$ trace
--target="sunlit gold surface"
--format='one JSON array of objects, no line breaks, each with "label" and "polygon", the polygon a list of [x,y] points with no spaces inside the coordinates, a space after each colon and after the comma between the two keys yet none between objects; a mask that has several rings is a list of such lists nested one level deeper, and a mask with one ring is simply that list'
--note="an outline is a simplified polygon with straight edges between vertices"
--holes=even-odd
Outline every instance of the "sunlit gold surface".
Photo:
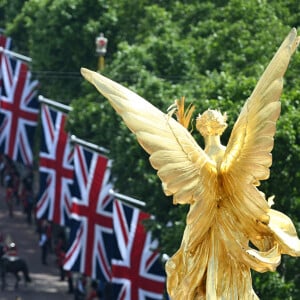
[{"label": "sunlit gold surface", "polygon": [[220,136],[226,126],[226,119],[220,113],[212,111],[205,113],[197,119],[197,129],[203,134],[205,141],[205,150],[201,149],[186,128],[169,115],[163,113],[141,97],[122,86],[94,72],[84,69],[80,70],[84,77],[93,84],[110,102],[123,119],[131,131],[135,133],[140,144],[149,153],[152,166],[157,170],[166,195],[173,195],[174,204],[190,204],[190,208],[186,221],[186,226],[180,248],[166,264],[168,292],[172,300],[207,299],[258,299],[252,288],[250,268],[259,272],[274,271],[280,262],[281,254],[300,256],[300,243],[293,223],[287,216],[270,208],[264,194],[257,189],[259,182],[268,178],[272,159],[273,140],[276,123],[280,113],[280,97],[283,85],[283,76],[286,70],[291,56],[300,41],[294,28],[282,44],[262,76],[250,97],[246,102],[232,131],[227,147],[221,145]]}]

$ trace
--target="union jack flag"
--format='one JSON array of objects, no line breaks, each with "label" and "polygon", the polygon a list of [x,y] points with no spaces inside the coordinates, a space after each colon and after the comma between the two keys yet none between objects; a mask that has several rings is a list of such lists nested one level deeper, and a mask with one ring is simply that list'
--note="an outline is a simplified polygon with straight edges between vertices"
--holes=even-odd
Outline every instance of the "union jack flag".
[{"label": "union jack flag", "polygon": [[[5,49],[10,49],[11,47],[11,38],[9,37],[3,36],[5,35],[0,34],[0,47],[1,47]],[[1,52],[0,50],[0,58],[1,56],[2,50]]]},{"label": "union jack flag", "polygon": [[42,131],[39,166],[40,176],[40,188],[37,205],[36,206],[36,214],[38,219],[47,219],[57,224],[64,225],[68,223],[70,212],[72,198],[71,189],[73,182],[74,171],[73,160],[73,149],[71,145],[69,135],[65,130],[66,114],[51,108],[48,106],[43,104],[41,108],[41,115]]},{"label": "union jack flag", "polygon": [[160,261],[158,252],[154,250],[157,248],[157,241],[152,239],[151,234],[146,232],[142,222],[150,217],[147,213],[141,212],[139,209],[128,206],[119,201],[115,201],[113,210],[114,216],[114,229],[119,248],[121,255],[121,259],[112,259],[112,279],[114,295],[114,299],[121,300],[138,300],[163,299],[163,295],[165,286],[165,275]]},{"label": "union jack flag", "polygon": [[112,211],[113,197],[108,193],[111,188],[110,177],[110,161],[105,157],[76,144],[74,152],[74,168],[75,172],[74,187],[72,203],[71,217],[73,221],[70,236],[71,243],[65,258],[64,269],[80,272],[90,277],[101,279],[104,281],[110,281],[111,275],[111,256],[115,247],[116,249],[116,243],[113,239],[113,230]]},{"label": "union jack flag", "polygon": [[[4,49],[10,49],[11,47],[11,38],[5,36],[1,34],[0,35],[0,47],[2,47]],[[0,93],[1,95],[2,83],[3,85],[2,78],[2,71],[0,71]],[[0,51],[0,64],[1,66],[2,62],[3,51]]]},{"label": "union jack flag", "polygon": [[6,154],[13,160],[18,161],[28,166],[32,165],[33,159],[33,146],[34,134],[37,124],[39,109],[39,103],[37,99],[37,93],[38,81],[31,81],[31,73],[28,68],[27,64],[3,54],[1,55],[1,75],[0,98],[0,152]]}]

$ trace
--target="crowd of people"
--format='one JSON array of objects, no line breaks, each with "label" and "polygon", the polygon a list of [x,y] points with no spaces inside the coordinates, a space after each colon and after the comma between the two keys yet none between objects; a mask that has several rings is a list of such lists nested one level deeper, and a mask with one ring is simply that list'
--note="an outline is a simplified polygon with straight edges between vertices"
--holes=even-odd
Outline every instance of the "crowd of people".
[{"label": "crowd of people", "polygon": [[[13,218],[15,208],[18,207],[24,212],[26,222],[31,225],[34,224],[36,233],[38,234],[38,245],[40,249],[41,257],[41,264],[48,266],[49,255],[54,256],[54,260],[58,270],[59,280],[67,282],[67,292],[74,295],[74,300],[97,300],[112,299],[108,287],[103,285],[99,280],[94,280],[85,276],[84,274],[73,273],[63,269],[63,264],[68,245],[68,241],[66,231],[64,227],[53,224],[47,220],[35,218],[35,201],[34,172],[32,168],[28,168],[21,173],[16,164],[6,156],[0,155],[0,184],[5,191],[5,201],[9,217]],[[0,233],[0,256],[5,255],[12,255],[17,256],[17,242],[10,237],[5,237],[3,233]]]},{"label": "crowd of people", "polygon": [[30,224],[32,223],[32,214],[34,206],[34,193],[33,189],[34,173],[32,168],[28,168],[24,176],[22,177],[17,167],[16,163],[4,155],[0,155],[0,182],[1,186],[5,188],[5,200],[8,210],[10,218],[14,216],[14,208],[17,204],[17,206],[22,205],[23,210],[26,215],[27,222]]}]

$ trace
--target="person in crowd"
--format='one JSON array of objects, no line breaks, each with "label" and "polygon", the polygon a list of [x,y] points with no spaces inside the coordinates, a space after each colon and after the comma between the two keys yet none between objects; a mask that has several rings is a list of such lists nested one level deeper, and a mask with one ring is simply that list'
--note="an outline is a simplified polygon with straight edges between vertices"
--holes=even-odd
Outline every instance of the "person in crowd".
[{"label": "person in crowd", "polygon": [[73,272],[64,270],[63,266],[66,253],[66,239],[65,234],[64,232],[60,232],[55,246],[55,250],[56,260],[59,270],[60,277],[60,281],[64,281],[66,277],[67,278],[68,286],[68,294],[72,294],[74,289],[73,284],[73,278],[72,273]]},{"label": "person in crowd", "polygon": [[1,231],[0,234],[0,256],[1,258],[4,254],[6,249],[5,246],[4,237]]},{"label": "person in crowd", "polygon": [[20,181],[20,174],[15,164],[12,164],[12,171],[13,189],[13,196],[17,205],[21,204],[20,203],[19,193]]},{"label": "person in crowd", "polygon": [[92,280],[91,282],[90,289],[85,300],[98,300],[103,298],[99,298],[98,292],[97,287],[98,289],[98,284],[96,280]]},{"label": "person in crowd", "polygon": [[47,235],[47,222],[45,219],[44,222],[42,226],[40,234],[39,245],[41,249],[41,261],[43,265],[47,265],[47,261],[48,249],[49,248],[48,243],[49,243]]},{"label": "person in crowd", "polygon": [[5,254],[3,255],[10,257],[17,257],[18,255],[17,251],[17,247],[15,243],[14,242],[10,242],[5,248]]},{"label": "person in crowd", "polygon": [[25,177],[24,177],[22,181],[23,187],[24,188],[27,190],[31,190],[33,189],[34,177],[34,173],[32,168],[30,168],[28,172]]},{"label": "person in crowd", "polygon": [[52,239],[53,241],[52,228],[52,223],[51,223],[47,221],[45,223],[45,227],[48,243],[48,251],[51,253],[53,253],[53,248],[52,243],[53,243]]},{"label": "person in crowd", "polygon": [[86,294],[86,276],[83,274],[77,278],[74,294],[74,300],[85,300]]},{"label": "person in crowd", "polygon": [[21,195],[20,196],[22,200],[24,212],[25,212],[28,224],[32,224],[32,213],[34,205],[34,200],[33,183],[34,177],[33,172],[30,168],[30,170],[27,175],[23,178],[22,183]]},{"label": "person in crowd", "polygon": [[74,292],[73,279],[72,272],[70,271],[66,271],[65,269],[65,272],[67,277],[68,285],[68,293],[71,294]]},{"label": "person in crowd", "polygon": [[5,199],[7,207],[9,212],[9,216],[12,217],[13,217],[13,208],[14,192],[13,177],[12,172],[7,172],[4,179],[6,191],[5,194]]},{"label": "person in crowd", "polygon": [[63,268],[64,261],[65,257],[66,250],[66,241],[64,232],[60,232],[55,246],[55,249],[56,261],[59,269],[60,279],[62,281],[66,280],[65,279],[66,272],[65,271]]},{"label": "person in crowd", "polygon": [[6,167],[6,163],[5,156],[2,154],[0,154],[0,183],[2,187],[4,183],[4,176]]},{"label": "person in crowd", "polygon": [[24,211],[26,214],[26,219],[28,224],[32,224],[32,213],[34,205],[34,198],[33,191],[31,190],[27,190],[26,195],[25,202]]}]

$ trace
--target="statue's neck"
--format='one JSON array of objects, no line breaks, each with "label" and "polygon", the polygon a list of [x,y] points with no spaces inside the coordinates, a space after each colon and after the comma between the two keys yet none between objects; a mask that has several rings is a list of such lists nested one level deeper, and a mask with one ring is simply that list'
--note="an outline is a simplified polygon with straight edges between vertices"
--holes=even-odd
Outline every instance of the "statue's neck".
[{"label": "statue's neck", "polygon": [[205,143],[205,147],[204,151],[206,152],[208,156],[216,162],[221,162],[222,159],[226,148],[221,143],[220,137],[219,135],[215,135],[213,136],[206,136],[204,137]]},{"label": "statue's neck", "polygon": [[205,149],[212,147],[222,147],[220,137],[220,135],[209,135],[211,136],[206,136],[204,137],[205,143]]}]

